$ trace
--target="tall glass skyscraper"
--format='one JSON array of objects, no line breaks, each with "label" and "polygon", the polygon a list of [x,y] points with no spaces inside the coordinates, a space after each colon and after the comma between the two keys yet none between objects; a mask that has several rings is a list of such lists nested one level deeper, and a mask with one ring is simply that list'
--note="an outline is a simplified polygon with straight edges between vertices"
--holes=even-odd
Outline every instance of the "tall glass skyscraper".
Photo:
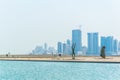
[{"label": "tall glass skyscraper", "polygon": [[99,42],[98,38],[99,40],[98,33],[93,33],[93,51],[95,55],[100,55],[98,54],[99,52]]},{"label": "tall glass skyscraper", "polygon": [[118,52],[120,52],[120,42],[118,42]]},{"label": "tall glass skyscraper", "polygon": [[68,38],[67,40],[67,47],[66,45],[67,50],[67,54],[69,54],[70,56],[71,52],[71,42]]},{"label": "tall glass skyscraper", "polygon": [[87,50],[88,55],[98,55],[99,51],[99,46],[98,43],[99,45],[98,40],[99,42],[98,37],[98,33],[88,33],[88,52]]},{"label": "tall glass skyscraper", "polygon": [[65,43],[63,43],[63,53],[66,54],[67,52],[67,44]]},{"label": "tall glass skyscraper", "polygon": [[72,31],[72,44],[76,44],[75,51],[75,53],[80,53],[78,52],[82,51],[82,35],[81,30],[77,29],[73,30]]},{"label": "tall glass skyscraper", "polygon": [[57,48],[58,52],[59,53],[61,53],[59,54],[63,53],[63,48],[62,50],[63,46],[62,42],[58,42],[58,50]]},{"label": "tall glass skyscraper", "polygon": [[101,48],[104,46],[106,46],[106,37],[103,37],[102,35],[101,40]]},{"label": "tall glass skyscraper", "polygon": [[113,51],[114,53],[113,49],[114,51],[113,44],[113,36],[109,36],[107,37],[101,37],[101,49],[104,45],[105,47],[106,55],[112,55]]},{"label": "tall glass skyscraper", "polygon": [[88,52],[87,50],[88,55],[91,54],[93,54],[93,38],[92,33],[88,33],[88,40],[87,38],[88,42]]},{"label": "tall glass skyscraper", "polygon": [[113,44],[114,52],[117,56],[118,50],[118,40],[115,39]]}]

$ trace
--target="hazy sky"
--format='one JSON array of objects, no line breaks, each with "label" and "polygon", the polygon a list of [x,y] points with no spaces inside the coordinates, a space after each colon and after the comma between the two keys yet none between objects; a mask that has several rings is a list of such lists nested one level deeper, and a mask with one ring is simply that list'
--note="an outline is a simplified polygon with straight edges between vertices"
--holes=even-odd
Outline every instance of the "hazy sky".
[{"label": "hazy sky", "polygon": [[71,31],[76,28],[80,25],[82,25],[82,38],[83,45],[87,45],[87,32],[99,32],[99,35],[108,36],[106,35],[111,35],[120,40],[120,0],[0,0],[0,54],[7,54],[5,53],[10,52],[13,54],[22,54],[31,52],[35,47],[37,45],[43,45],[45,42],[52,46],[56,46],[57,42],[60,41],[65,42],[67,38],[68,39],[71,39]]}]

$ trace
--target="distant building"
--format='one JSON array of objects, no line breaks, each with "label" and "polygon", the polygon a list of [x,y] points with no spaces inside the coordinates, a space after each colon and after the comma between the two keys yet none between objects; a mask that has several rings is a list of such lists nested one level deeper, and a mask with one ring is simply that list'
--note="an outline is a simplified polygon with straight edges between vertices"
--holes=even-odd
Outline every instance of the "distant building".
[{"label": "distant building", "polygon": [[101,49],[104,45],[105,46],[106,54],[107,55],[112,55],[114,53],[113,42],[113,36],[109,36],[107,37],[101,37]]},{"label": "distant building", "polygon": [[80,53],[78,52],[82,51],[82,35],[81,30],[77,29],[73,30],[72,31],[72,44],[75,44],[76,45],[75,49],[75,53]]},{"label": "distant building", "polygon": [[109,56],[109,54],[112,55],[113,53],[113,36],[109,36],[105,39],[107,40],[106,43],[106,51],[108,54]]},{"label": "distant building", "polygon": [[102,35],[101,40],[101,48],[104,46],[106,46],[106,37],[103,37]]},{"label": "distant building", "polygon": [[113,45],[114,54],[117,55],[118,55],[118,40],[115,39]]},{"label": "distant building", "polygon": [[87,51],[87,47],[85,46],[83,46],[82,49],[82,54],[80,55],[86,55]]},{"label": "distant building", "polygon": [[99,42],[98,37],[98,33],[88,33],[88,49],[87,54],[90,55],[100,55],[98,54],[99,52],[99,44],[98,46]]},{"label": "distant building", "polygon": [[93,53],[94,51],[95,55],[100,55],[98,54],[99,52],[99,40],[98,33],[93,33]]},{"label": "distant building", "polygon": [[63,43],[63,53],[66,54],[67,52],[67,44],[65,43]]},{"label": "distant building", "polygon": [[120,55],[120,41],[118,44],[118,55]]},{"label": "distant building", "polygon": [[70,46],[71,46],[71,43],[69,39],[67,39],[67,45]]},{"label": "distant building", "polygon": [[35,55],[44,54],[56,54],[56,51],[54,47],[51,47],[47,48],[47,42],[46,44],[45,42],[44,47],[40,46],[36,46],[35,49],[33,49],[31,54]]},{"label": "distant building", "polygon": [[56,54],[56,51],[54,47],[49,47],[48,50],[48,54]]},{"label": "distant building", "polygon": [[44,52],[44,50],[42,46],[36,46],[34,50],[33,49],[32,54],[36,54],[35,55],[39,54],[43,54]]},{"label": "distant building", "polygon": [[47,43],[44,43],[44,54],[47,54]]},{"label": "distant building", "polygon": [[44,43],[44,49],[47,50],[47,43]]},{"label": "distant building", "polygon": [[120,53],[120,41],[118,44],[118,50]]},{"label": "distant building", "polygon": [[87,38],[88,42],[88,49],[87,54],[90,55],[88,54],[93,54],[93,42],[92,33],[88,33],[88,40]]},{"label": "distant building", "polygon": [[63,46],[62,42],[58,42],[57,50],[59,54],[63,53]]},{"label": "distant building", "polygon": [[66,47],[68,56],[69,55],[71,55],[71,49],[72,51],[71,46],[71,42],[68,38],[67,41],[67,46]]}]

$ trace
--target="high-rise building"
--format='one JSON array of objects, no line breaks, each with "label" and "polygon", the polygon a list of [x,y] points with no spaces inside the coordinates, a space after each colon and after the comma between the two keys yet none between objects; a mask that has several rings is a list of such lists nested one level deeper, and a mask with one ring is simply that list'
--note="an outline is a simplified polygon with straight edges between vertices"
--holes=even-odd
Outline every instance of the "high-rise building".
[{"label": "high-rise building", "polygon": [[44,49],[47,50],[47,43],[44,43]]},{"label": "high-rise building", "polygon": [[108,36],[106,39],[106,51],[107,55],[112,55],[113,53],[113,36]]},{"label": "high-rise building", "polygon": [[93,54],[93,42],[92,33],[88,33],[88,40],[87,38],[88,42],[88,49],[87,54]]},{"label": "high-rise building", "polygon": [[116,54],[117,56],[118,50],[118,40],[115,39],[113,45],[114,54]]},{"label": "high-rise building", "polygon": [[67,44],[65,43],[63,43],[63,53],[66,54],[67,48]]},{"label": "high-rise building", "polygon": [[75,44],[76,45],[75,48],[75,53],[80,53],[78,52],[82,51],[82,35],[81,30],[77,29],[73,30],[72,31],[72,45]]},{"label": "high-rise building", "polygon": [[93,33],[93,50],[94,54],[99,55],[98,52],[99,54],[99,40],[98,33]]},{"label": "high-rise building", "polygon": [[47,43],[44,43],[44,54],[47,54]]},{"label": "high-rise building", "polygon": [[101,49],[104,45],[105,47],[106,55],[112,55],[114,51],[113,44],[113,36],[110,36],[106,37],[101,37]]},{"label": "high-rise building", "polygon": [[71,42],[68,38],[67,40],[67,44],[66,48],[67,50],[67,54],[70,55],[71,53]]},{"label": "high-rise building", "polygon": [[118,44],[118,50],[120,53],[120,41]]},{"label": "high-rise building", "polygon": [[99,46],[98,43],[99,45],[98,40],[99,42],[98,37],[98,33],[88,33],[88,49],[87,54],[90,55],[100,55],[98,54],[99,52]]},{"label": "high-rise building", "polygon": [[62,43],[63,42],[58,42],[57,47],[57,51],[60,55],[62,53],[65,54],[70,55],[71,53],[71,44],[69,38],[66,42]]},{"label": "high-rise building", "polygon": [[59,54],[63,53],[63,47],[62,42],[58,42],[58,49],[57,49]]},{"label": "high-rise building", "polygon": [[104,46],[106,46],[106,37],[103,37],[102,35],[101,40],[101,48]]},{"label": "high-rise building", "polygon": [[67,39],[67,45],[70,46],[71,46],[71,43],[69,39]]}]

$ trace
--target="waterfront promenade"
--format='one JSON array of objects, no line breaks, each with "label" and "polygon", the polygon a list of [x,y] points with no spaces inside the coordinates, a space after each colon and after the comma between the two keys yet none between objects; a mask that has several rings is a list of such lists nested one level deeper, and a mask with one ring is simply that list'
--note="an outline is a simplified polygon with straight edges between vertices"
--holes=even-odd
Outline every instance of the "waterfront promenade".
[{"label": "waterfront promenade", "polygon": [[21,61],[19,60],[24,61],[56,61],[67,62],[65,61],[70,62],[115,62],[120,63],[120,56],[107,56],[106,59],[104,59],[98,56],[76,56],[75,60],[73,60],[71,56],[61,56],[61,57],[54,55],[10,55],[8,56],[4,55],[0,55],[0,60],[12,60],[12,61],[16,60],[17,62],[17,60]]}]

